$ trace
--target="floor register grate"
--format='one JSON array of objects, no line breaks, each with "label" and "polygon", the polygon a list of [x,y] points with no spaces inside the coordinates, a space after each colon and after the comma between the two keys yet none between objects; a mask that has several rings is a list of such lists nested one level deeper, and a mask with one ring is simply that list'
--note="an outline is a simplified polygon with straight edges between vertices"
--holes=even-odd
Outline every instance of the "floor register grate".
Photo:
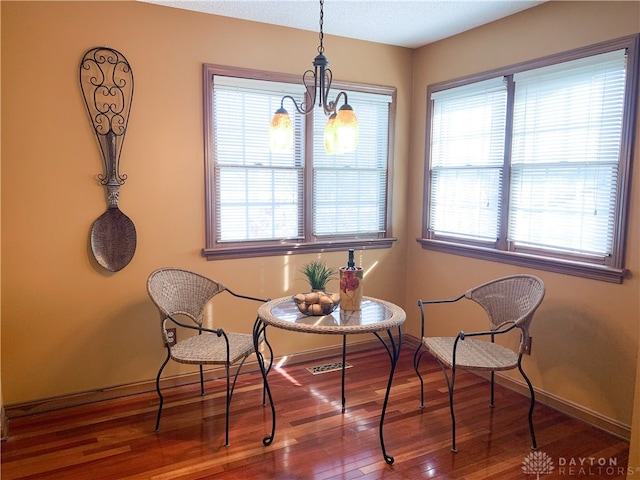
[{"label": "floor register grate", "polygon": [[[306,368],[311,374],[316,375],[336,371],[342,370],[342,362],[334,362],[332,363],[324,364]],[[345,368],[350,368],[353,366],[349,363],[345,363]]]}]

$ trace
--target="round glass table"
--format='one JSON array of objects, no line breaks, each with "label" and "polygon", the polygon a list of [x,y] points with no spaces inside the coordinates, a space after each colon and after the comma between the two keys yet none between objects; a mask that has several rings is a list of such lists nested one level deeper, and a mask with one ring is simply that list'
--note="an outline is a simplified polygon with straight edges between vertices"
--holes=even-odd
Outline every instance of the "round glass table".
[{"label": "round glass table", "polygon": [[[345,403],[345,383],[346,335],[373,333],[383,345],[390,358],[391,367],[380,418],[379,431],[380,442],[384,459],[389,465],[394,462],[393,457],[387,454],[384,443],[383,427],[392,381],[400,351],[402,334],[401,327],[407,317],[403,309],[389,302],[371,297],[363,297],[360,311],[345,311],[339,308],[330,314],[322,316],[310,316],[301,314],[291,297],[282,297],[268,302],[259,307],[253,332],[254,344],[272,412],[272,433],[263,439],[264,446],[271,445],[275,434],[276,422],[275,407],[267,380],[269,369],[265,368],[264,358],[260,352],[259,345],[262,341],[266,343],[273,359],[272,350],[267,338],[266,331],[268,326],[281,329],[305,333],[343,335],[342,362],[342,407],[344,413]],[[393,329],[397,329],[397,339],[393,333]]]}]

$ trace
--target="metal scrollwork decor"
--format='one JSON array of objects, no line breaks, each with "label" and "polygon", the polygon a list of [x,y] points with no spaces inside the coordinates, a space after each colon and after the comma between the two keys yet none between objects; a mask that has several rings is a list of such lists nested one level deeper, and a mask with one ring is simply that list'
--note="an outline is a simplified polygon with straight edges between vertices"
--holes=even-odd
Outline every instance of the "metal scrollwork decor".
[{"label": "metal scrollwork decor", "polygon": [[89,117],[99,144],[104,170],[98,177],[100,184],[106,187],[108,208],[93,224],[91,230],[91,245],[94,256],[99,264],[106,269],[114,272],[122,269],[132,260],[135,251],[137,238],[134,224],[119,208],[119,191],[128,176],[121,175],[119,170],[120,156],[128,123],[133,96],[133,73],[130,65],[124,56],[116,50],[106,47],[95,47],[85,53],[80,64],[79,74],[81,89]]}]

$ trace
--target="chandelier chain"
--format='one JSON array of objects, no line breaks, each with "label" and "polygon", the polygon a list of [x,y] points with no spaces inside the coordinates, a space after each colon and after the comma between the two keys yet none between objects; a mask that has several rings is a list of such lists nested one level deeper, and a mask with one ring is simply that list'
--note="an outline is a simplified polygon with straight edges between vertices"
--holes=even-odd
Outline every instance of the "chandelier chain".
[{"label": "chandelier chain", "polygon": [[320,29],[319,32],[319,36],[320,44],[318,48],[318,51],[321,55],[324,51],[323,42],[323,8],[324,0],[320,0],[320,12],[319,25]]},{"label": "chandelier chain", "polygon": [[[347,93],[343,90],[338,93],[333,101],[328,100],[333,76],[331,71],[328,67],[329,63],[324,54],[323,38],[324,0],[319,0],[320,5],[319,28],[319,45],[317,49],[318,53],[312,62],[314,69],[307,69],[302,76],[302,82],[305,88],[304,97],[300,103],[291,95],[285,95],[281,98],[280,107],[276,111],[271,123],[269,134],[272,151],[282,153],[290,151],[293,140],[293,126],[284,105],[285,100],[290,100],[299,114],[308,115],[312,113],[316,104],[321,107],[325,115],[329,117],[324,136],[325,149],[326,153],[342,153],[355,151],[358,139],[358,125],[353,109],[348,103]],[[341,99],[344,103],[338,110],[337,106]]]}]

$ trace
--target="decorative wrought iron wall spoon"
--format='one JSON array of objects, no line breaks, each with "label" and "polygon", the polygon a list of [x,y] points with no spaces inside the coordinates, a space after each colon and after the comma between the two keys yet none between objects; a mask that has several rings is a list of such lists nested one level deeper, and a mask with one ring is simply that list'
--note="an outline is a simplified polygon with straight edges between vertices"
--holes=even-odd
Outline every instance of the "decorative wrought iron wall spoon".
[{"label": "decorative wrought iron wall spoon", "polygon": [[118,207],[120,187],[128,177],[119,173],[119,162],[129,117],[133,95],[133,73],[127,60],[119,51],[105,47],[95,47],[86,52],[81,62],[79,72],[81,88],[87,110],[99,144],[104,168],[104,174],[98,174],[100,184],[106,187],[108,208],[91,226],[91,246],[94,257],[101,266],[113,272],[121,270],[131,261],[135,252],[137,239],[135,225]]}]

